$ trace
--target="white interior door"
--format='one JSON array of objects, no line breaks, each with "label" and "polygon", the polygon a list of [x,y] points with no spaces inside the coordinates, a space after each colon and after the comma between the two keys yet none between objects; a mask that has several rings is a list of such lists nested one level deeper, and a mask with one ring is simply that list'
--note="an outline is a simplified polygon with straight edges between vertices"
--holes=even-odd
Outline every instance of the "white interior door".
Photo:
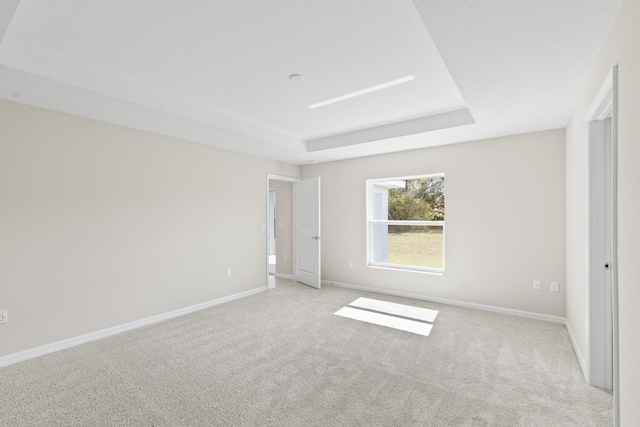
[{"label": "white interior door", "polygon": [[612,289],[614,268],[613,247],[613,221],[611,150],[611,117],[602,120],[592,121],[590,125],[590,163],[589,201],[590,205],[589,218],[590,225],[589,242],[590,261],[589,273],[589,384],[611,390],[613,386],[613,336]]},{"label": "white interior door", "polygon": [[588,126],[589,162],[588,193],[589,199],[588,222],[588,239],[589,253],[587,305],[587,347],[585,375],[588,383],[595,386],[614,390],[614,424],[619,426],[619,386],[617,326],[617,197],[617,66],[611,70],[586,115]]},{"label": "white interior door", "polygon": [[319,289],[321,285],[320,269],[321,265],[320,212],[320,177],[298,181],[294,183],[294,219],[295,223],[294,238],[295,246],[294,279],[297,281]]}]

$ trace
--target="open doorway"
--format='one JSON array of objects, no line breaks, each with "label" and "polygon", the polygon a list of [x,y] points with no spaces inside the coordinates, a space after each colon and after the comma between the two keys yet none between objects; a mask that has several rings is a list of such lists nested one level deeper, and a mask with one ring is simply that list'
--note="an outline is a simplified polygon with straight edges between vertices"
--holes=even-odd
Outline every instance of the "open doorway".
[{"label": "open doorway", "polygon": [[277,278],[293,279],[293,260],[294,256],[293,229],[293,184],[298,178],[268,174],[267,179],[267,245],[266,252],[267,274],[267,288],[275,287]]},{"label": "open doorway", "polygon": [[276,198],[277,192],[275,188],[269,188],[268,215],[267,229],[268,249],[268,272],[269,276],[275,276],[277,259],[276,254],[276,223]]}]

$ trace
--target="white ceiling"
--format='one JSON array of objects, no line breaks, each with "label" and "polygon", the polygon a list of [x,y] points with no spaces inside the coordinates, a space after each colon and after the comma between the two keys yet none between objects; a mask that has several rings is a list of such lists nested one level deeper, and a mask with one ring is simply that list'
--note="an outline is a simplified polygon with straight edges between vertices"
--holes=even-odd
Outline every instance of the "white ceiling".
[{"label": "white ceiling", "polygon": [[[296,164],[327,161],[554,128],[565,127],[588,72],[617,12],[621,0],[324,0],[136,0],[4,0],[0,5],[0,94],[2,98]],[[308,105],[408,76],[415,77],[406,83],[315,109]],[[305,76],[301,83],[288,80],[291,73]]]}]

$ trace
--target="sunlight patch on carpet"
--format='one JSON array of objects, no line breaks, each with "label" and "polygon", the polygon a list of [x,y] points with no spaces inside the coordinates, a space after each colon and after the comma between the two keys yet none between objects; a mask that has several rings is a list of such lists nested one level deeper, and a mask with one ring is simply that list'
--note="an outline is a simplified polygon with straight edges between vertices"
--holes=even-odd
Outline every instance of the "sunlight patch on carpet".
[{"label": "sunlight patch on carpet", "polygon": [[362,310],[350,307],[344,307],[333,314],[340,316],[369,323],[392,328],[401,330],[425,336],[429,336],[431,330],[433,325],[417,321],[407,319],[369,311]]},{"label": "sunlight patch on carpet", "polygon": [[351,306],[384,313],[433,323],[439,311],[406,305],[362,297],[361,297],[349,304]]}]

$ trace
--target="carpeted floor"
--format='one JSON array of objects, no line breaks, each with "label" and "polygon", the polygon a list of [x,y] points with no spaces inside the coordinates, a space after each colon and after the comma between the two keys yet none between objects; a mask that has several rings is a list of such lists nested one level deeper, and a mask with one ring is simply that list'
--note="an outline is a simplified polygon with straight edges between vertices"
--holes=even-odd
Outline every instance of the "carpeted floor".
[{"label": "carpeted floor", "polygon": [[[502,426],[612,426],[612,394],[586,385],[563,325],[425,302],[330,287],[318,290],[280,279],[275,289],[178,318],[0,369],[0,426]],[[338,310],[360,296],[440,310],[429,337],[417,335],[333,315]]]}]

